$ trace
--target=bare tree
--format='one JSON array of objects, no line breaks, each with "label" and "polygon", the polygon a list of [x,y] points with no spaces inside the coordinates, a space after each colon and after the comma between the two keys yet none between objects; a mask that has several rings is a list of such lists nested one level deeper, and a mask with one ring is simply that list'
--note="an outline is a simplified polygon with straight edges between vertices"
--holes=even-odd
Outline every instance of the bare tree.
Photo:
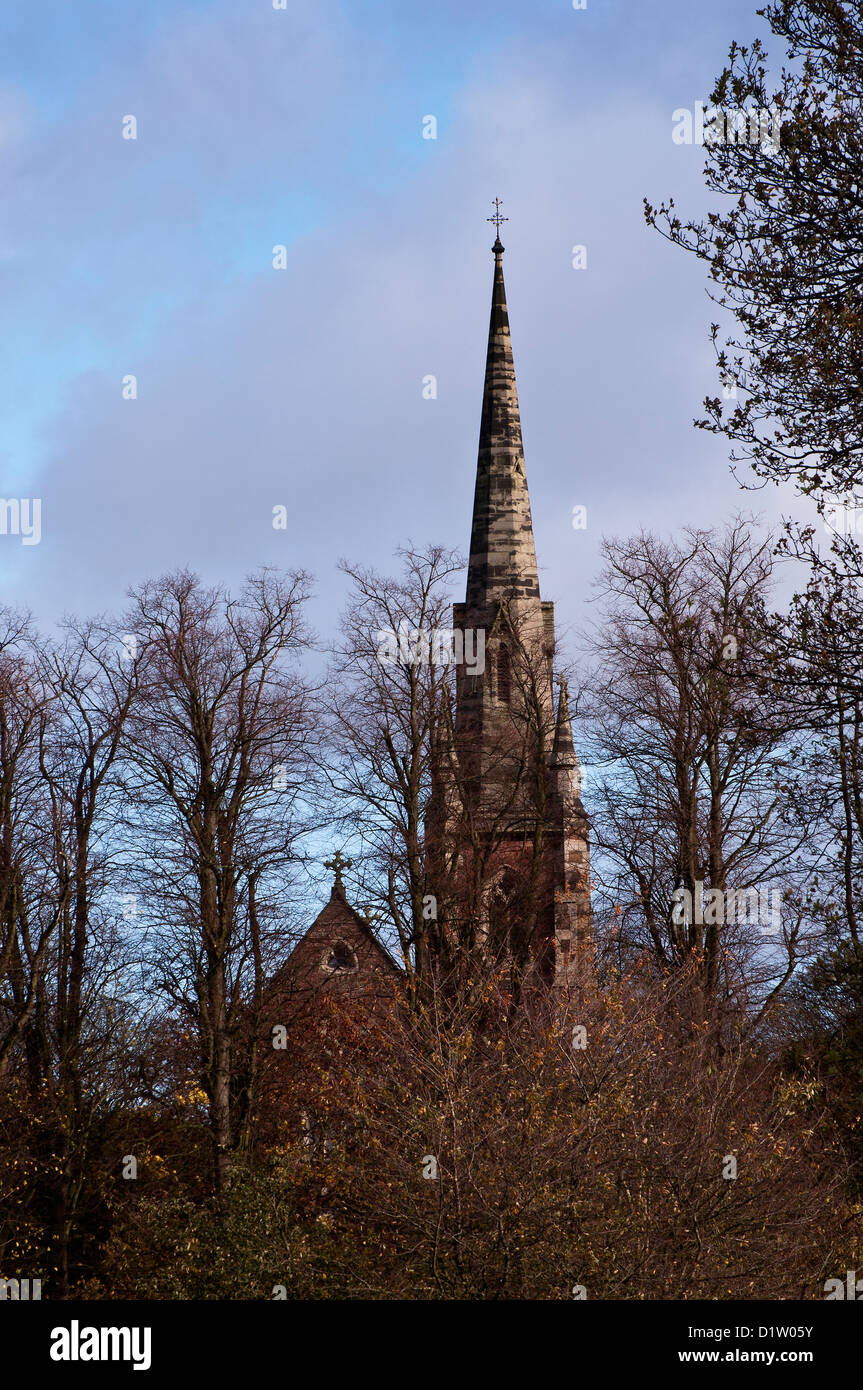
[{"label": "bare tree", "polygon": [[309,586],[305,575],[263,571],[248,580],[238,598],[184,571],[146,584],[135,591],[125,626],[138,654],[139,692],[125,731],[125,776],[137,883],[152,941],[146,952],[160,987],[194,1027],[199,1046],[201,1083],[208,1099],[216,1191],[222,1192],[230,1181],[232,1150],[242,1138],[254,1092],[256,1023],[273,934],[268,925],[269,897],[285,890],[287,868],[298,859],[298,836],[308,822],[309,740],[312,724],[311,692],[289,662],[310,644],[302,613]]},{"label": "bare tree", "polygon": [[70,1254],[77,1211],[90,1172],[92,1152],[109,1117],[130,1094],[130,1083],[122,1080],[121,1039],[127,1009],[123,1000],[130,978],[128,951],[110,900],[118,851],[119,791],[114,773],[125,722],[137,690],[137,668],[102,624],[69,622],[62,641],[42,644],[39,658],[54,712],[40,748],[40,766],[52,830],[52,860],[57,900],[61,908],[44,1006],[33,1021],[40,1033],[40,1052],[50,1062],[43,1080],[48,1096],[58,1170],[55,1213],[60,1293],[69,1288]]},{"label": "bare tree", "polygon": [[341,567],[353,582],[353,591],[342,620],[342,639],[334,653],[327,698],[329,740],[323,764],[332,789],[342,800],[339,820],[358,845],[357,890],[361,903],[370,905],[374,918],[386,921],[404,964],[407,993],[414,1004],[419,1000],[433,958],[441,953],[443,925],[424,833],[431,798],[435,741],[441,724],[446,722],[452,695],[452,668],[448,661],[435,659],[434,636],[448,632],[451,610],[446,583],[464,564],[456,553],[432,546],[424,552],[401,550],[404,574],[395,580],[344,562]]},{"label": "bare tree", "polygon": [[28,617],[3,609],[0,613],[0,1078],[23,1044],[31,1093],[37,1094],[48,1064],[40,1049],[40,1033],[34,1022],[44,996],[46,971],[56,934],[73,885],[69,865],[62,866],[59,881],[55,873],[58,826],[54,823],[39,760],[53,713],[51,695],[44,683],[34,651],[34,634]]},{"label": "bare tree", "polygon": [[795,596],[788,613],[774,618],[773,651],[765,688],[799,729],[799,755],[788,769],[786,784],[798,822],[810,828],[807,838],[808,886],[807,907],[820,917],[833,944],[843,940],[857,959],[863,961],[863,686],[858,647],[863,615],[863,586],[844,564],[820,559],[813,564],[805,591]]},{"label": "bare tree", "polygon": [[[606,568],[598,584],[605,614],[594,636],[593,756],[604,769],[594,790],[600,873],[613,911],[617,952],[647,949],[663,968],[698,955],[703,1008],[708,1013],[747,998],[771,996],[789,979],[802,948],[802,921],[790,901],[806,829],[787,824],[782,782],[790,752],[788,719],[763,690],[768,623],[765,605],[772,567],[769,539],[756,536],[750,524],[739,519],[721,532],[687,530],[682,541],[665,543],[648,534],[605,544]],[[756,920],[769,891],[770,919]],[[775,920],[782,895],[781,926]],[[748,910],[753,897],[759,913]]]}]

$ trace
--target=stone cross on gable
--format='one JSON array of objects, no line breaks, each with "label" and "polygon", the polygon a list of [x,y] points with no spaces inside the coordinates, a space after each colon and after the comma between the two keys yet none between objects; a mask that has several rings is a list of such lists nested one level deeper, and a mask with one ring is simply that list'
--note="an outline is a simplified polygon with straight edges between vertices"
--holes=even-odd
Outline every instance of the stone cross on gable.
[{"label": "stone cross on gable", "polygon": [[352,861],[348,859],[344,859],[340,850],[337,850],[333,859],[324,862],[324,868],[333,870],[335,875],[334,886],[337,889],[343,890],[342,869],[348,869],[352,867]]}]

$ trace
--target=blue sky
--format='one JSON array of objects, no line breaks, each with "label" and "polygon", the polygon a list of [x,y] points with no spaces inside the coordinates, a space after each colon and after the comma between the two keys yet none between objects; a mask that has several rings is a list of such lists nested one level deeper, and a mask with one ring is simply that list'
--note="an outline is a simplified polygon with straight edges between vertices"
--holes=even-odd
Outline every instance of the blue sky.
[{"label": "blue sky", "polygon": [[[585,12],[564,3],[320,3],[316,0],[207,0],[36,4],[7,0],[0,15],[0,354],[0,493],[42,498],[43,541],[34,547],[0,536],[4,597],[29,605],[47,626],[63,614],[121,608],[128,585],[182,564],[233,583],[261,563],[307,568],[316,576],[315,627],[331,637],[345,590],[335,563],[343,556],[388,569],[399,543],[432,541],[467,548],[491,280],[491,198],[504,199],[507,285],[543,594],[557,602],[559,627],[583,623],[601,535],[720,522],[742,504],[775,519],[790,501],[773,491],[745,496],[728,473],[724,444],[691,427],[704,395],[715,391],[704,271],[644,227],[641,200],[673,194],[682,210],[704,210],[700,150],[671,142],[671,111],[706,98],[731,42],[762,32],[752,4],[589,0]],[[572,507],[588,506],[588,530],[572,531]],[[573,244],[588,246],[587,270],[572,269]],[[274,505],[288,506],[288,530],[272,530]],[[425,375],[438,377],[438,399],[422,399]],[[138,399],[121,398],[126,375],[137,376]],[[424,116],[437,117],[437,140],[422,139]],[[136,116],[137,140],[122,139],[122,119]],[[286,269],[271,266],[275,244],[287,246]]]}]

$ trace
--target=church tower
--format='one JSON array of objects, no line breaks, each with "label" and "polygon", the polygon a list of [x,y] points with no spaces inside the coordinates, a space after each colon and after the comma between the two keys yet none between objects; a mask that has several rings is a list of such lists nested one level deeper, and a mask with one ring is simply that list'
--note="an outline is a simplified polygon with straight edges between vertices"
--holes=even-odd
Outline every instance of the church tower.
[{"label": "church tower", "polygon": [[488,955],[517,960],[523,973],[571,991],[584,980],[592,954],[588,823],[580,795],[580,769],[574,750],[566,687],[561,683],[556,709],[554,697],[555,606],[541,597],[528,490],[503,270],[499,206],[496,200],[493,287],[480,430],[466,598],[452,610],[457,652],[484,652],[484,662],[467,660],[457,665],[455,712],[451,739],[437,765],[437,787],[428,829],[451,847],[451,881],[461,885],[454,895],[459,938]]}]

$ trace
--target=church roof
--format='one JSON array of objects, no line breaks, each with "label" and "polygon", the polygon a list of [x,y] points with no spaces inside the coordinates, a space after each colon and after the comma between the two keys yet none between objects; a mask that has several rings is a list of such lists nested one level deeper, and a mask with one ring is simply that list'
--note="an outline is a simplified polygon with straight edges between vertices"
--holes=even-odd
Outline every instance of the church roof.
[{"label": "church roof", "polygon": [[[338,982],[343,985],[360,984],[371,975],[395,978],[400,974],[399,968],[373,933],[367,921],[349,904],[341,881],[337,878],[327,903],[294,947],[287,959],[273,977],[271,987],[276,989],[283,984],[320,989],[339,978]],[[343,942],[355,956],[355,967],[341,976],[340,972],[328,973],[326,957],[329,951]]]}]

